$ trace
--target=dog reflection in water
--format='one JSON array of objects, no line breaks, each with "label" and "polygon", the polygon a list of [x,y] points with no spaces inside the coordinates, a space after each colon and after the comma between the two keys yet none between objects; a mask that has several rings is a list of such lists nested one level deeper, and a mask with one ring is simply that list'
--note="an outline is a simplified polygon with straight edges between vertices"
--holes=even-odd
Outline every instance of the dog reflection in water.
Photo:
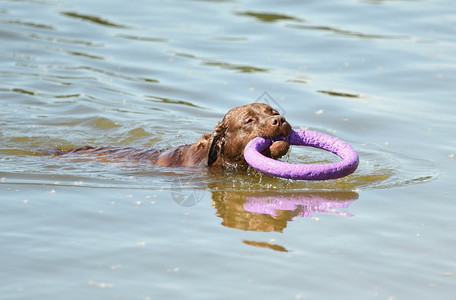
[{"label": "dog reflection in water", "polygon": [[283,192],[272,192],[268,191],[262,192],[238,191],[216,191],[212,193],[212,199],[218,215],[223,219],[222,225],[232,228],[244,230],[269,232],[274,231],[282,232],[287,227],[287,223],[294,218],[299,217],[312,217],[316,213],[337,215],[344,216],[352,216],[351,214],[339,209],[346,209],[354,201],[358,199],[358,194],[355,192],[294,192],[289,193]]}]

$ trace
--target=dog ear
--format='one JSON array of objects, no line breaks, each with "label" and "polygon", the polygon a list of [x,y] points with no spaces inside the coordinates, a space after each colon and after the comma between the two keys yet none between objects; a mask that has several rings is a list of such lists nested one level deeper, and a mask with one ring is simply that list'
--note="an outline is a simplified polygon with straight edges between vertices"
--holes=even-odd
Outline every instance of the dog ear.
[{"label": "dog ear", "polygon": [[216,161],[218,157],[221,153],[223,149],[224,139],[225,130],[223,125],[222,122],[219,122],[211,135],[211,139],[210,146],[208,153],[207,166],[209,167]]}]

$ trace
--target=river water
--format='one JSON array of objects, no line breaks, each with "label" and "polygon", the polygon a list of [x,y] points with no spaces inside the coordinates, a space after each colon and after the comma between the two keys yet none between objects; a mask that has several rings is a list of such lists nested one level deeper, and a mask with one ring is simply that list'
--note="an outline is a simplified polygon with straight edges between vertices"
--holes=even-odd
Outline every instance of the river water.
[{"label": "river water", "polygon": [[[1,270],[0,299],[456,299],[456,187],[456,102],[456,9],[450,0],[396,1],[378,0],[318,1],[150,1],[0,0],[0,243]],[[209,172],[205,169],[164,168],[142,164],[111,163],[43,155],[51,149],[95,145],[171,147],[196,141],[202,134],[209,133],[230,108],[252,102],[265,102],[277,108],[295,128],[306,128],[332,135],[350,143],[359,152],[360,166],[354,174],[338,180],[314,182],[281,180],[252,172]],[[294,146],[286,159],[292,162],[326,162],[335,159],[330,153]]]}]

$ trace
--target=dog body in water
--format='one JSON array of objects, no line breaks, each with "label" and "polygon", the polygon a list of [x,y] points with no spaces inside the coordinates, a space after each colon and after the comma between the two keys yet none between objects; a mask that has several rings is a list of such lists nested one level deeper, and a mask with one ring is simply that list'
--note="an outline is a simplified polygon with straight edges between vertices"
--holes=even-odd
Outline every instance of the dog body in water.
[{"label": "dog body in water", "polygon": [[[259,103],[253,103],[247,105],[236,107],[230,110],[216,126],[212,133],[204,135],[195,143],[164,150],[159,150],[148,148],[120,147],[94,147],[88,146],[67,151],[61,151],[56,155],[82,155],[86,157],[101,159],[105,161],[143,161],[162,166],[175,167],[233,167],[237,168],[248,167],[243,155],[244,148],[250,140],[256,137],[260,137],[272,139],[281,136],[287,137],[291,132],[291,127],[284,117],[267,104]],[[276,141],[267,149],[263,151],[264,155],[276,159],[281,157],[287,153],[290,145],[285,141]]]}]

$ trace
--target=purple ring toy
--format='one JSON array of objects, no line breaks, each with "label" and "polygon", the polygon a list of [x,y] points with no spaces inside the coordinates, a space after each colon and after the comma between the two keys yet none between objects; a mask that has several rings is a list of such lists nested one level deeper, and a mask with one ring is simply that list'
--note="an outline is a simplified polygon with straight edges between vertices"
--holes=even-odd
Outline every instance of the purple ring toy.
[{"label": "purple ring toy", "polygon": [[273,140],[260,137],[253,138],[247,145],[244,150],[244,157],[248,164],[254,168],[268,175],[289,179],[300,180],[324,180],[335,179],[343,177],[353,173],[357,168],[359,163],[359,159],[358,155],[352,146],[334,137],[318,132],[299,129],[292,131],[288,137],[279,139],[288,141],[292,145],[309,146],[330,151],[338,156],[343,160],[338,162],[325,164],[293,164],[269,158],[259,153],[272,145]]}]

